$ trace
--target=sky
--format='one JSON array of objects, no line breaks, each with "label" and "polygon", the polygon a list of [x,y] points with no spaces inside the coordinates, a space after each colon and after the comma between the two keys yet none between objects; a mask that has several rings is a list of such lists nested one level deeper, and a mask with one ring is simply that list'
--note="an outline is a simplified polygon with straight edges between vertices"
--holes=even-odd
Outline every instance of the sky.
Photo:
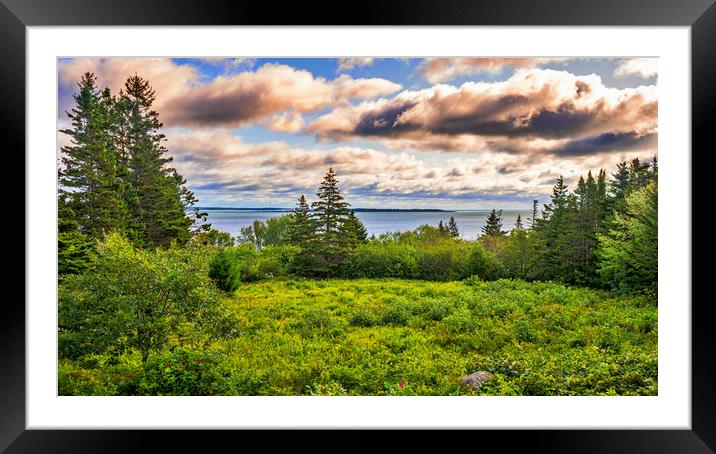
[{"label": "sky", "polygon": [[[61,58],[58,63],[58,130],[69,126],[68,115],[80,76],[87,71],[96,74],[99,85],[118,93],[127,77],[136,73],[149,81],[156,93],[155,109],[159,114],[172,163],[198,198],[200,206],[247,207],[292,207],[303,193],[311,202],[326,170],[334,168],[345,196],[354,208],[531,209],[533,199],[547,204],[555,179],[562,175],[570,186],[589,171],[613,171],[618,162],[637,158],[651,160],[657,153],[657,58],[465,58],[461,57],[397,58]],[[70,138],[58,132],[58,157]]]}]

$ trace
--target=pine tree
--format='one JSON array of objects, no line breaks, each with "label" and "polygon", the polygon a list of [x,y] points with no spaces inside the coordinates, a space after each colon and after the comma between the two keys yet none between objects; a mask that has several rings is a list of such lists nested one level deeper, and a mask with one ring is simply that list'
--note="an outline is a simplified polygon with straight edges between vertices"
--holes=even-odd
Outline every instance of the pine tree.
[{"label": "pine tree", "polygon": [[289,229],[289,240],[290,244],[297,245],[305,249],[313,242],[315,238],[316,228],[314,220],[311,215],[309,206],[304,195],[301,195],[298,200],[298,204],[293,211],[292,223]]},{"label": "pine tree", "polygon": [[366,228],[360,220],[356,215],[354,210],[350,210],[346,222],[344,223],[345,229],[345,233],[350,236],[353,243],[351,248],[358,244],[366,243],[368,237]]},{"label": "pine tree", "polygon": [[454,217],[452,216],[451,216],[448,222],[447,226],[447,230],[450,235],[451,236],[457,238],[459,237],[459,230],[456,222]]},{"label": "pine tree", "polygon": [[532,217],[528,220],[530,220],[530,228],[534,228],[536,223],[537,215],[538,200],[533,200],[533,202]]},{"label": "pine tree", "polygon": [[502,230],[502,210],[497,211],[493,208],[490,214],[486,221],[486,225],[482,227],[482,231],[485,236],[491,236],[500,237],[504,236],[507,232]]},{"label": "pine tree", "polygon": [[114,101],[108,90],[98,91],[96,84],[96,76],[92,73],[85,73],[78,84],[79,90],[74,96],[75,106],[67,115],[71,120],[71,127],[59,131],[70,136],[72,145],[62,147],[61,165],[58,174],[60,203],[67,207],[57,217],[71,215],[73,219],[60,219],[60,222],[76,223],[78,230],[92,238],[100,238],[103,232],[123,229],[127,221],[127,210],[123,199],[124,187],[122,183],[123,169],[112,140]]},{"label": "pine tree", "polygon": [[523,230],[523,225],[520,214],[519,213],[515,224],[515,230]]},{"label": "pine tree", "polygon": [[315,222],[317,236],[316,240],[317,252],[325,263],[326,271],[329,275],[335,275],[343,261],[349,253],[353,240],[345,235],[348,220],[350,212],[349,205],[344,199],[339,187],[334,170],[330,167],[317,193],[317,201],[312,203],[313,212],[312,216]]},{"label": "pine tree", "polygon": [[567,207],[568,189],[561,175],[553,188],[550,203],[544,205],[541,219],[535,220],[535,226],[533,230],[534,242],[538,246],[537,269],[539,273],[538,277],[542,279],[553,279],[562,267],[561,256],[559,237],[565,230],[564,224]]},{"label": "pine tree", "polygon": [[[169,244],[173,239],[182,245],[191,238],[194,221],[185,212],[198,201],[186,186],[186,180],[173,168],[169,166],[173,159],[166,155],[167,150],[162,144],[166,137],[160,131],[162,124],[159,120],[157,112],[152,110],[152,105],[155,100],[155,93],[149,82],[137,75],[128,78],[118,104],[122,110],[122,136],[119,140],[121,147],[126,148],[126,158],[128,162],[130,189],[127,194],[127,204],[130,208],[134,222],[130,227],[134,239],[138,244],[150,247]],[[195,219],[205,219],[205,214],[194,210]],[[204,224],[200,228],[207,228],[208,224]]]}]

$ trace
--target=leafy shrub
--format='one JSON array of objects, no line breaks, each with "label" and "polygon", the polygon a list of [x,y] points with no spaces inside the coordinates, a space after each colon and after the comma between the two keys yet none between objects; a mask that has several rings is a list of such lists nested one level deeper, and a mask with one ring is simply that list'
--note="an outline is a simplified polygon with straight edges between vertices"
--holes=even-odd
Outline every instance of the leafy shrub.
[{"label": "leafy shrub", "polygon": [[376,320],[373,314],[369,311],[363,309],[353,312],[349,319],[349,323],[351,326],[368,327],[376,325]]},{"label": "leafy shrub", "polygon": [[182,249],[170,248],[166,250],[148,251],[135,249],[127,239],[117,234],[111,234],[98,244],[93,269],[80,275],[68,275],[59,288],[59,351],[62,358],[75,358],[92,353],[114,356],[133,349],[141,352],[144,362],[151,352],[161,351],[172,342],[190,342],[210,334],[206,325],[214,322],[221,305],[198,257]]},{"label": "leafy shrub", "polygon": [[441,241],[434,244],[426,245],[419,248],[419,277],[422,279],[440,281],[447,281],[459,279],[463,273],[461,271],[466,255],[466,247],[461,243],[457,241]]},{"label": "leafy shrub", "polygon": [[216,395],[233,395],[230,370],[222,361],[221,355],[215,351],[202,352],[179,348],[171,352],[166,352],[152,358],[146,365],[137,390],[137,395],[174,395],[193,396]]},{"label": "leafy shrub", "polygon": [[208,275],[216,284],[221,289],[230,292],[237,290],[240,284],[240,271],[238,259],[230,248],[226,248],[221,250],[213,256],[209,264],[209,270]]},{"label": "leafy shrub", "polygon": [[418,268],[417,254],[414,247],[406,244],[398,243],[387,243],[375,241],[358,245],[345,265],[344,272],[347,277],[356,278],[412,278],[416,276]]},{"label": "leafy shrub", "polygon": [[269,279],[275,277],[287,276],[295,258],[301,251],[300,247],[296,246],[284,245],[286,246],[272,246],[264,247],[260,252],[257,258],[254,276],[259,279]]},{"label": "leafy shrub", "polygon": [[461,264],[459,272],[461,278],[467,278],[471,276],[478,276],[485,280],[492,280],[499,279],[502,274],[502,267],[496,255],[488,251],[479,243],[475,243],[470,246],[466,259]]},{"label": "leafy shrub", "polygon": [[380,319],[380,324],[385,325],[391,325],[404,326],[412,315],[409,309],[406,305],[402,304],[390,304],[382,313]]}]

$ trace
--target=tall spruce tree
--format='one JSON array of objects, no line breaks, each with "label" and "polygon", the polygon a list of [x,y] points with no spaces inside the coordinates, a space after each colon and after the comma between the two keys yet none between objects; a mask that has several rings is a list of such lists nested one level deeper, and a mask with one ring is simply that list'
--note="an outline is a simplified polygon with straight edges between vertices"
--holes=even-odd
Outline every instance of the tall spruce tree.
[{"label": "tall spruce tree", "polygon": [[447,226],[447,230],[450,235],[451,236],[456,238],[459,237],[459,231],[455,218],[451,216],[448,222]]},{"label": "tall spruce tree", "polygon": [[303,194],[299,197],[297,206],[294,208],[292,220],[288,235],[290,244],[294,244],[306,249],[312,244],[315,238],[316,228],[314,220],[311,216],[309,204]]},{"label": "tall spruce tree", "polygon": [[367,231],[365,227],[358,217],[356,216],[355,211],[351,209],[349,212],[348,217],[344,225],[345,233],[350,236],[352,243],[353,241],[352,247],[358,244],[366,243],[368,238]]},{"label": "tall spruce tree", "polygon": [[325,263],[326,271],[329,275],[335,275],[342,263],[349,253],[353,243],[349,235],[345,235],[350,214],[349,204],[345,201],[338,184],[335,171],[330,167],[317,192],[317,201],[312,203],[313,212],[312,216],[315,222],[316,230],[316,251]]},{"label": "tall spruce tree", "polygon": [[71,144],[63,147],[58,177],[59,189],[58,194],[59,204],[65,208],[58,213],[58,218],[64,216],[72,216],[72,219],[60,219],[60,223],[68,223],[76,225],[79,231],[91,238],[98,238],[105,232],[124,229],[127,222],[127,211],[124,199],[125,186],[122,179],[123,175],[122,162],[113,143],[114,120],[114,101],[108,90],[98,91],[95,74],[85,73],[78,84],[79,91],[74,95],[75,105],[67,114],[71,121],[71,127],[59,131],[70,136]]},{"label": "tall spruce tree", "polygon": [[486,221],[486,225],[482,227],[482,231],[485,236],[489,236],[500,237],[504,236],[507,232],[502,230],[502,210],[498,210],[492,209],[492,210]]},{"label": "tall spruce tree", "polygon": [[[155,100],[155,93],[148,81],[135,74],[127,79],[124,91],[120,93],[120,100],[118,104],[122,110],[123,137],[119,140],[126,149],[130,189],[127,194],[127,203],[134,221],[130,228],[133,232],[132,237],[138,244],[149,247],[166,245],[175,240],[180,244],[186,243],[191,237],[194,220],[187,215],[187,211],[198,201],[186,186],[186,180],[173,168],[169,166],[173,158],[167,155],[167,150],[162,144],[166,137],[160,131],[162,124],[152,106]],[[203,213],[195,211],[195,217],[200,218]]]}]

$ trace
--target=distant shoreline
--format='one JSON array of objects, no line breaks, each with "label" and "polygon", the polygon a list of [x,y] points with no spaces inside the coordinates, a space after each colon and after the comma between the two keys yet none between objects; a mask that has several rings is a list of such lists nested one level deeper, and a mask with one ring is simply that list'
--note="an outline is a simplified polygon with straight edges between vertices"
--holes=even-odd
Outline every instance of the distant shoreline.
[{"label": "distant shoreline", "polygon": [[[250,208],[220,207],[196,207],[200,210],[215,211],[254,211],[277,212],[289,212],[293,210],[289,208],[276,208],[272,207],[264,208]],[[355,208],[354,212],[445,212],[447,213],[456,211],[454,210],[432,209],[417,209],[377,208]]]}]

